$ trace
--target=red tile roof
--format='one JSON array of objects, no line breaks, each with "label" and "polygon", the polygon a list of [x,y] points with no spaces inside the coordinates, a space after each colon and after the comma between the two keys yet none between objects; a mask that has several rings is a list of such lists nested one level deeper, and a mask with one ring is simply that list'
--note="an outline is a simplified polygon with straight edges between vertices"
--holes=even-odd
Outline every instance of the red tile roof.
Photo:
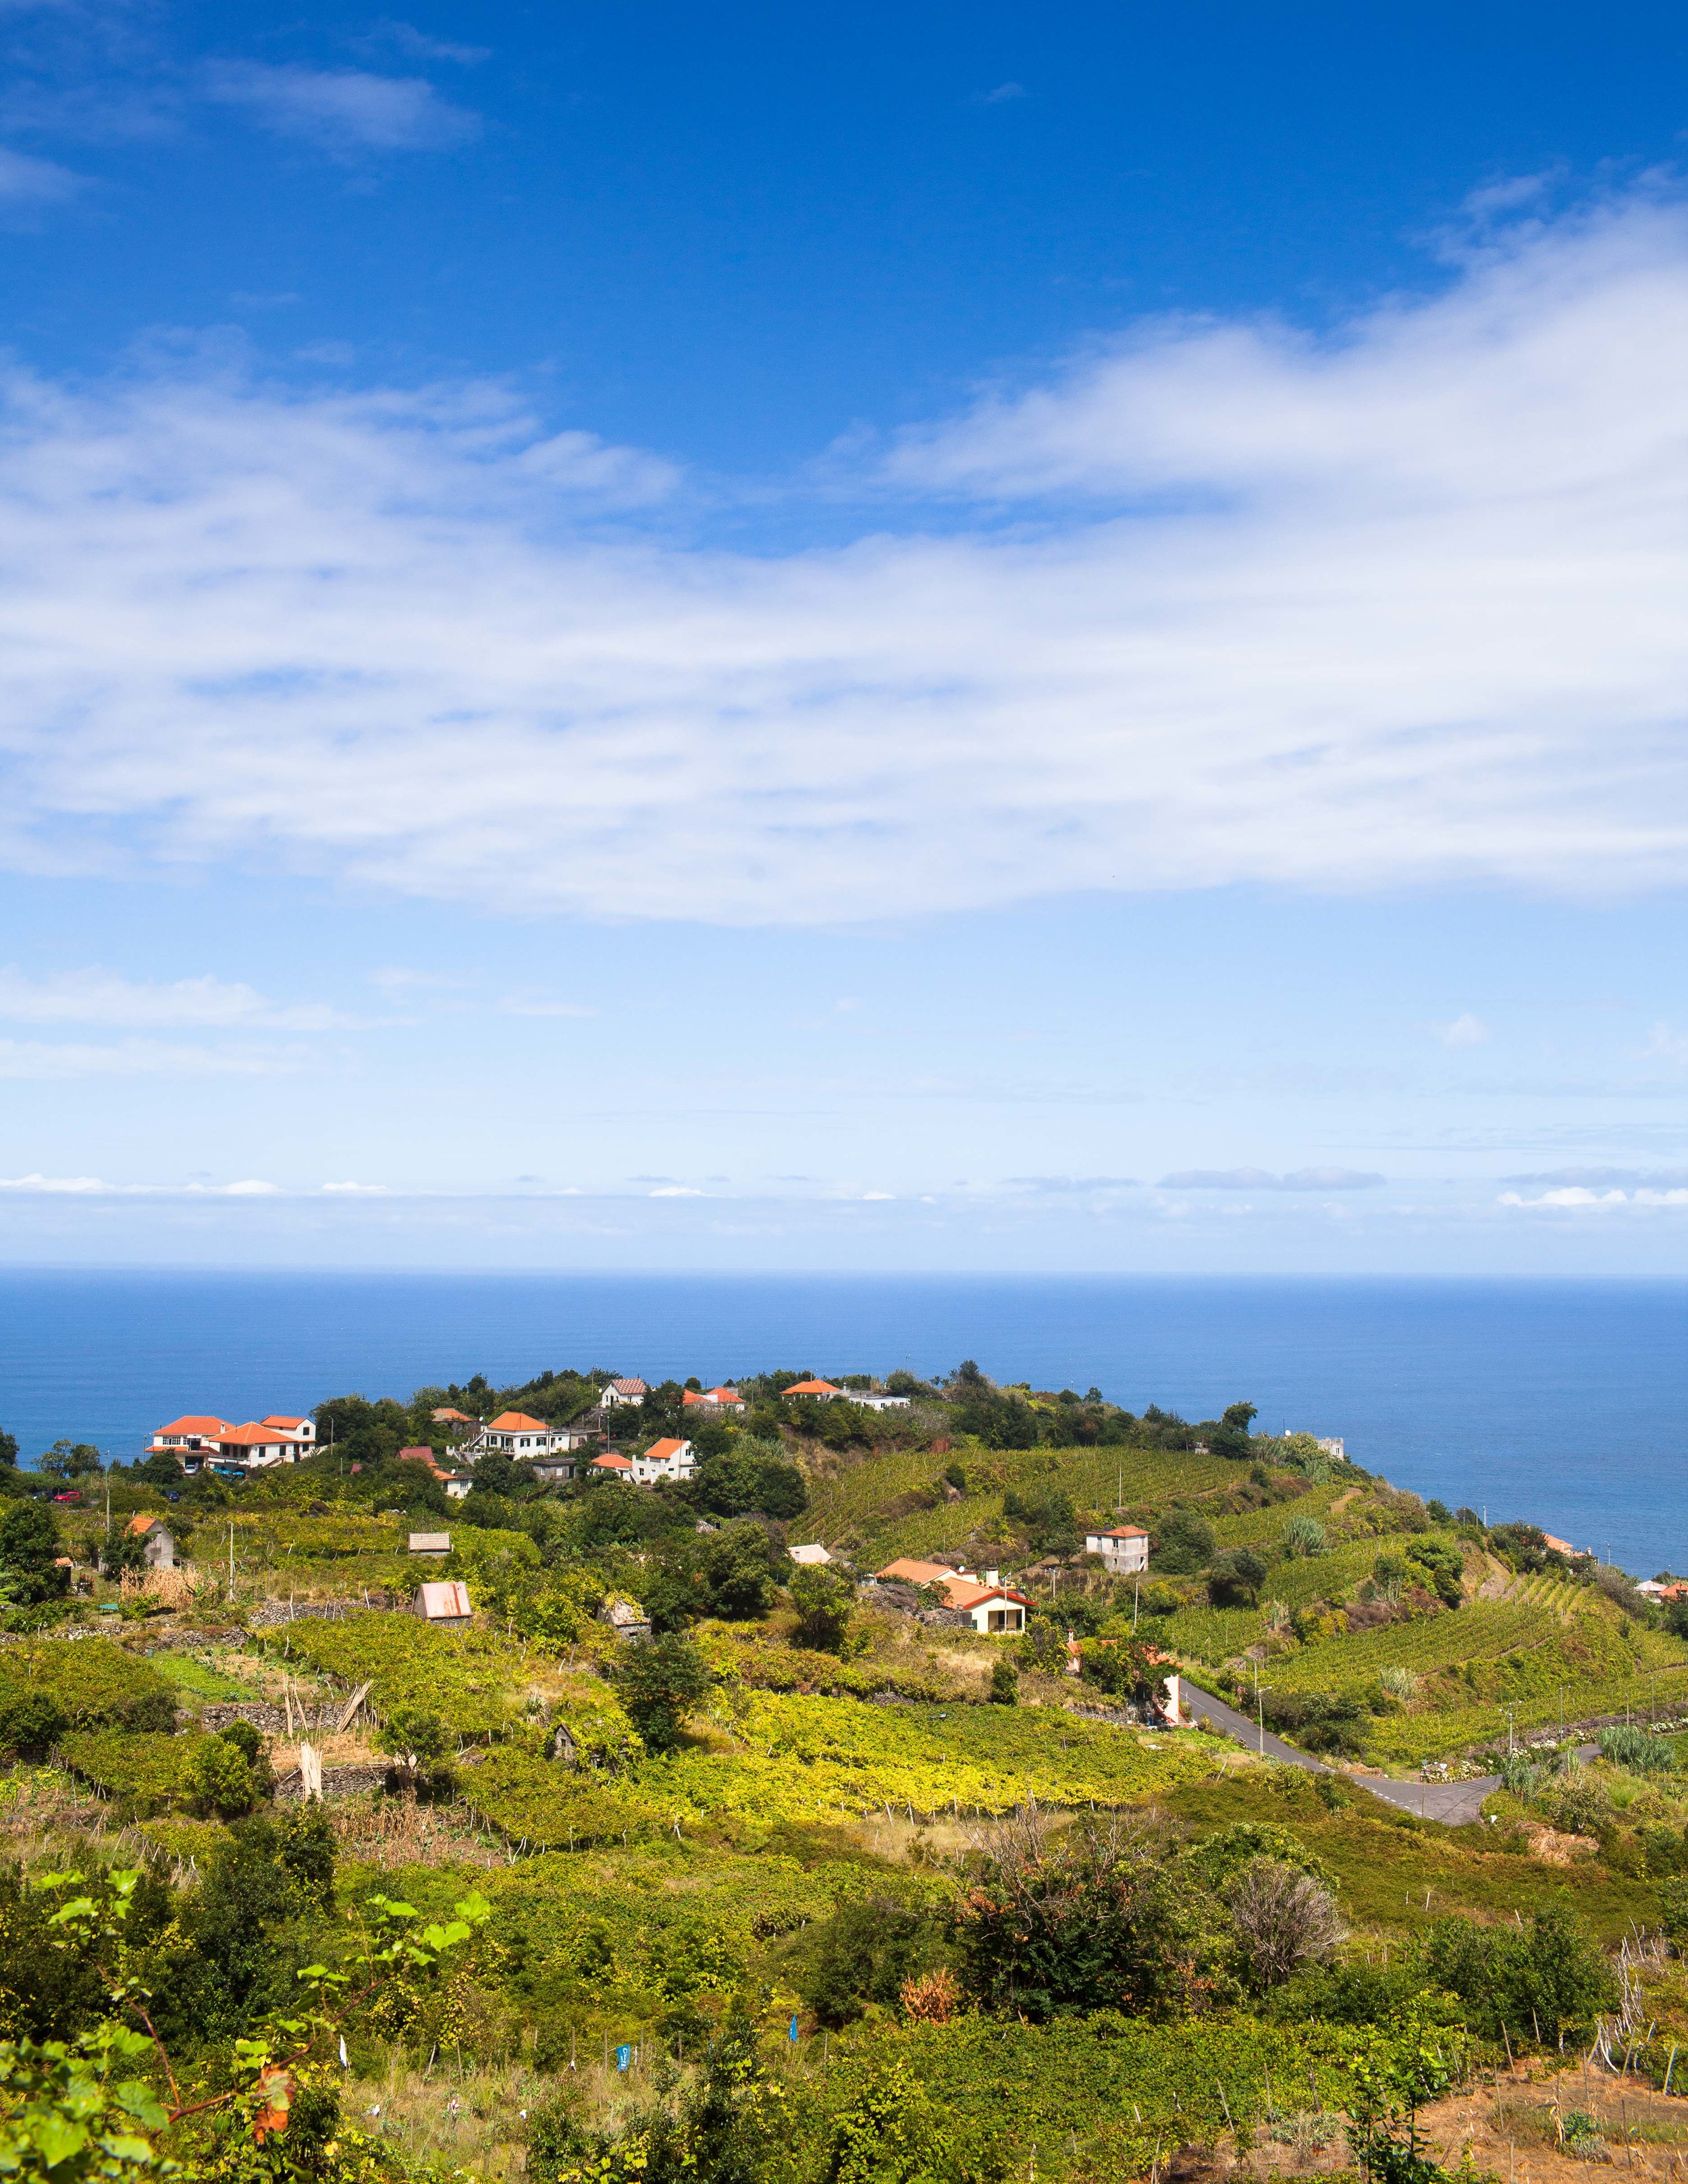
[{"label": "red tile roof", "polygon": [[508,1434],[538,1433],[545,1434],[553,1430],[547,1424],[522,1413],[512,1411],[502,1413],[490,1422],[487,1430]]},{"label": "red tile roof", "polygon": [[608,1385],[617,1393],[624,1396],[640,1395],[649,1392],[649,1385],[637,1376],[611,1379]]},{"label": "red tile roof", "polygon": [[838,1396],[844,1392],[840,1388],[820,1379],[813,1379],[792,1384],[783,1391],[786,1395]]},{"label": "red tile roof", "polygon": [[1133,1526],[1115,1527],[1105,1532],[1099,1533],[1092,1535],[1116,1539],[1132,1539],[1150,1537],[1143,1528]]},{"label": "red tile roof", "polygon": [[616,1470],[631,1470],[632,1465],[628,1459],[615,1452],[610,1452],[593,1459],[590,1468],[601,1468]]},{"label": "red tile roof", "polygon": [[183,1435],[198,1437],[216,1437],[229,1429],[227,1422],[214,1416],[188,1415],[176,1419],[156,1430],[159,1435]]}]

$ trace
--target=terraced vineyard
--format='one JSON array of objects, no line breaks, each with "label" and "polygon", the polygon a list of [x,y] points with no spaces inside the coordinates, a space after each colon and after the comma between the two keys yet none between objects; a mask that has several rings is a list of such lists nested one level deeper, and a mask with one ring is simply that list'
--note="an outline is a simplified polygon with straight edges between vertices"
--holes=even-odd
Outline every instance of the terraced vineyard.
[{"label": "terraced vineyard", "polygon": [[1405,1667],[1423,1675],[1473,1663],[1496,1661],[1524,1649],[1544,1645],[1561,1633],[1560,1618],[1548,1609],[1509,1602],[1477,1601],[1453,1612],[1321,1641],[1273,1661],[1271,1680],[1278,1689],[1358,1694],[1373,1687],[1384,1668]]}]

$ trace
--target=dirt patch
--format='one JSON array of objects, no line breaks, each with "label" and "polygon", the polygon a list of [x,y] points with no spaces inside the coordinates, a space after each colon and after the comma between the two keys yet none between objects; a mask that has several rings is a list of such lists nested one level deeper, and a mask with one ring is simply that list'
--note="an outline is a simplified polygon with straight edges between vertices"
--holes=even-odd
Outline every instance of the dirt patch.
[{"label": "dirt patch", "polygon": [[1519,1831],[1524,1839],[1529,1854],[1544,1863],[1559,1866],[1569,1866],[1579,1859],[1595,1857],[1600,1847],[1595,1839],[1574,1834],[1562,1833],[1548,1826],[1525,1825]]}]

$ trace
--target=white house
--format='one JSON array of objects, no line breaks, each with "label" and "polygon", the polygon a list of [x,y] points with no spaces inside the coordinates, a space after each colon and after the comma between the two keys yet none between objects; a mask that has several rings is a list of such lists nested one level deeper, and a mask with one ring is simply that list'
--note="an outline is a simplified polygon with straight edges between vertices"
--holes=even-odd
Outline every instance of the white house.
[{"label": "white house", "polygon": [[460,1501],[466,1499],[473,1485],[472,1475],[465,1473],[441,1474],[440,1482],[448,1498]]},{"label": "white house", "polygon": [[291,1440],[302,1453],[311,1453],[315,1445],[315,1427],[312,1418],[271,1413],[259,1422],[263,1428]]},{"label": "white house", "polygon": [[791,1547],[789,1556],[792,1562],[801,1566],[815,1567],[829,1565],[833,1558],[822,1544],[807,1544]]},{"label": "white house", "polygon": [[879,1580],[941,1587],[947,1607],[966,1613],[980,1635],[1011,1635],[1023,1631],[1029,1599],[998,1582],[995,1571],[986,1572],[983,1580],[974,1574],[911,1558],[899,1558],[876,1574]]},{"label": "white house", "polygon": [[559,1449],[577,1446],[583,1436],[568,1428],[554,1426],[515,1411],[503,1412],[488,1423],[460,1452],[472,1462],[482,1453],[499,1452],[518,1460],[548,1457]]},{"label": "white house", "polygon": [[1145,1572],[1149,1563],[1149,1534],[1140,1527],[1123,1526],[1100,1532],[1087,1533],[1084,1552],[1101,1557],[1110,1573],[1117,1575]]},{"label": "white house", "polygon": [[653,1443],[649,1449],[632,1459],[631,1474],[633,1483],[649,1486],[660,1479],[682,1481],[692,1478],[695,1467],[692,1442],[667,1437]]},{"label": "white house", "polygon": [[637,1376],[612,1379],[601,1391],[599,1399],[602,1407],[612,1408],[619,1405],[639,1407],[650,1391],[648,1384]]},{"label": "white house", "polygon": [[703,1391],[688,1389],[682,1391],[682,1408],[705,1407],[735,1418],[743,1418],[746,1409],[743,1397],[736,1389],[725,1384]]},{"label": "white house", "polygon": [[633,1483],[633,1467],[632,1462],[620,1452],[611,1450],[594,1458],[588,1468],[588,1474],[601,1477],[619,1479],[625,1483]]},{"label": "white house", "polygon": [[861,1394],[847,1397],[860,1407],[880,1412],[894,1409],[911,1407],[911,1399],[905,1395]]},{"label": "white house", "polygon": [[155,1430],[148,1451],[172,1453],[188,1472],[197,1470],[203,1462],[238,1463],[248,1470],[298,1461],[301,1457],[315,1453],[315,1426],[310,1419],[276,1416],[239,1426],[210,1415],[190,1414]]},{"label": "white house", "polygon": [[788,1397],[794,1396],[819,1401],[847,1400],[847,1391],[839,1386],[816,1379],[794,1383],[782,1392]]}]

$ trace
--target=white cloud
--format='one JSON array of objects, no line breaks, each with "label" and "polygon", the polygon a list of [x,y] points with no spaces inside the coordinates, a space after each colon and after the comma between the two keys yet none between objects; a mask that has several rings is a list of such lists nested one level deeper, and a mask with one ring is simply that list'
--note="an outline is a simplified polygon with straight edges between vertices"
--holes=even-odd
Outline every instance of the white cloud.
[{"label": "white cloud", "polygon": [[121,1196],[159,1196],[202,1195],[241,1197],[280,1195],[280,1185],[259,1179],[246,1179],[225,1184],[192,1183],[183,1185],[110,1183],[97,1178],[50,1178],[37,1173],[17,1178],[0,1178],[0,1189],[31,1195]]},{"label": "white cloud", "polygon": [[1674,1062],[1688,1062],[1688,1034],[1674,1031],[1667,1022],[1661,1021],[1652,1028],[1645,1051],[1649,1056],[1663,1058]]},{"label": "white cloud", "polygon": [[1473,1013],[1466,1011],[1448,1022],[1432,1025],[1431,1029],[1444,1044],[1451,1047],[1472,1046],[1487,1042],[1491,1036],[1490,1027]]},{"label": "white cloud", "polygon": [[387,1186],[365,1184],[349,1180],[339,1182],[326,1182],[320,1187],[323,1195],[389,1195]]},{"label": "white cloud", "polygon": [[1195,1170],[1171,1173],[1161,1178],[1160,1188],[1177,1190],[1265,1190],[1294,1192],[1372,1188],[1382,1185],[1386,1179],[1382,1174],[1332,1167],[1314,1167],[1279,1174],[1250,1167],[1217,1171]]},{"label": "white cloud", "polygon": [[354,70],[324,70],[235,60],[215,64],[206,73],[207,94],[220,103],[247,108],[275,132],[304,139],[331,151],[443,149],[462,142],[480,133],[479,116],[448,103],[425,79],[393,77]]},{"label": "white cloud", "polygon": [[83,1043],[57,1043],[0,1039],[0,1080],[52,1080],[105,1077],[235,1075],[261,1076],[294,1072],[308,1065],[312,1057],[293,1050],[238,1047],[180,1046],[138,1038],[108,1045]]},{"label": "white cloud", "polygon": [[[40,871],[144,864],[269,866],[510,911],[794,923],[927,912],[1084,889],[1132,891],[1252,883],[1335,889],[1476,883],[1577,891],[1677,885],[1688,840],[1688,751],[1680,733],[1688,577],[1688,217],[1676,203],[1637,198],[1487,250],[1431,299],[1400,303],[1319,343],[1271,326],[1157,325],[1041,390],[901,443],[875,475],[873,530],[846,546],[743,555],[633,530],[643,458],[575,460],[495,392],[300,398],[218,379],[125,378],[92,393],[14,375],[0,387],[0,855]],[[942,531],[908,529],[893,489],[944,500]]]},{"label": "white cloud", "polygon": [[1640,1207],[1669,1207],[1688,1206],[1688,1187],[1638,1188],[1631,1194],[1617,1188],[1599,1191],[1584,1185],[1568,1185],[1544,1191],[1535,1197],[1527,1197],[1514,1190],[1508,1190],[1501,1195],[1499,1203],[1508,1207],[1529,1209],[1610,1209],[1630,1206]]},{"label": "white cloud", "polygon": [[276,1005],[245,983],[225,982],[209,975],[164,983],[131,980],[95,967],[31,978],[15,966],[0,967],[0,1021],[36,1023],[64,1022],[95,1023],[114,1028],[159,1028],[181,1026],[310,1031],[338,1028],[353,1021],[321,1005]]},{"label": "white cloud", "polygon": [[67,200],[84,187],[83,178],[58,164],[0,146],[0,207],[36,209]]},{"label": "white cloud", "polygon": [[652,1190],[648,1194],[652,1199],[697,1198],[704,1196],[705,1193],[695,1188],[673,1184],[668,1184]]}]

